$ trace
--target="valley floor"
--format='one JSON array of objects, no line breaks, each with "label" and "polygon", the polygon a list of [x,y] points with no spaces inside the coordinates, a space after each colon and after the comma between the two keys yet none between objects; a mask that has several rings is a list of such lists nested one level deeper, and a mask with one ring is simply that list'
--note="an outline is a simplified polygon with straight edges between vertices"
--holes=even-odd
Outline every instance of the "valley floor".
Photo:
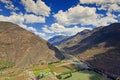
[{"label": "valley floor", "polygon": [[[110,80],[104,77],[106,76],[104,76],[99,74],[93,71],[91,71],[87,70],[87,68],[84,64],[84,67],[80,65],[83,65],[81,61],[81,63],[68,60],[64,60],[62,61],[51,63],[50,63],[47,65],[43,64],[45,65],[37,65],[33,67],[25,68],[24,69],[12,68],[0,71],[0,80]],[[79,63],[79,65],[77,64]]]}]

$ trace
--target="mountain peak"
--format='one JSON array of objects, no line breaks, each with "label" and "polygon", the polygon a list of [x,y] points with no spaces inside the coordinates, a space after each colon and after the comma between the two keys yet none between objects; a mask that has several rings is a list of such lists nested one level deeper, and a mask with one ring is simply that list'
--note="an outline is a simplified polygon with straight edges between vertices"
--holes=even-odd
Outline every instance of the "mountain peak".
[{"label": "mountain peak", "polygon": [[86,29],[82,31],[77,33],[76,35],[83,35],[91,31],[92,30]]}]

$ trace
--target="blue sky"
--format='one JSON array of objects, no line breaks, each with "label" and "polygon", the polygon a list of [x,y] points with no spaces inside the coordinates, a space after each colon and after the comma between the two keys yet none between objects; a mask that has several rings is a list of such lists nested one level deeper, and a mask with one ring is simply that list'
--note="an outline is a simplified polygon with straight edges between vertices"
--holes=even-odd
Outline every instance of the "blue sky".
[{"label": "blue sky", "polygon": [[59,35],[63,35],[70,36],[75,34],[85,29],[89,29],[91,30],[96,27],[105,26],[106,26],[112,23],[119,22],[120,22],[120,0],[0,0],[0,21],[7,21],[12,22],[19,25],[27,30],[28,30],[41,37],[47,40],[48,39],[54,36]]}]

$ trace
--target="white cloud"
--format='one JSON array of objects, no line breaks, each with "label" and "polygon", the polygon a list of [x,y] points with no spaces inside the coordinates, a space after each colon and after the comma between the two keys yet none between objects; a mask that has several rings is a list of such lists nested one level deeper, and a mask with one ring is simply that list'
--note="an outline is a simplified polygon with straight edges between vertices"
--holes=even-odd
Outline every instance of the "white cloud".
[{"label": "white cloud", "polygon": [[79,24],[84,25],[93,25],[98,27],[99,26],[105,26],[109,24],[110,23],[112,23],[117,22],[116,17],[117,16],[111,16],[112,14],[111,15],[107,15],[105,16],[102,14],[97,14],[96,12],[96,8],[86,7],[78,5],[76,6],[71,8],[64,12],[60,10],[58,13],[54,15],[54,16],[59,24],[66,26]]},{"label": "white cloud", "polygon": [[66,28],[65,30],[65,27],[57,23],[55,23],[51,25],[50,30],[55,32],[59,32],[57,33],[61,32],[65,32]]},{"label": "white cloud", "polygon": [[53,31],[49,30],[49,29],[47,25],[43,25],[45,26],[41,29],[45,32],[48,33],[55,33]]},{"label": "white cloud", "polygon": [[120,0],[80,0],[80,3],[83,4],[96,4],[99,10],[106,10],[110,12],[115,11],[119,12],[120,10]]},{"label": "white cloud", "polygon": [[85,4],[94,4],[94,3],[98,4],[102,4],[113,3],[120,3],[120,0],[80,0],[80,3]]},{"label": "white cloud", "polygon": [[50,14],[50,9],[45,3],[40,0],[37,0],[36,4],[34,1],[35,0],[22,0],[22,4],[24,5],[27,12],[32,12],[36,14],[37,15],[49,16]]},{"label": "white cloud", "polygon": [[109,23],[112,23],[117,22],[116,17],[116,16],[110,13],[107,13],[107,16],[100,18],[102,17],[95,19],[97,20],[94,19],[92,20],[94,25],[98,26],[96,27],[103,26],[109,25]]},{"label": "white cloud", "polygon": [[21,15],[19,15],[15,14],[17,15],[6,16],[0,15],[0,21],[5,21],[12,22],[18,24],[25,22],[24,21],[24,17]]},{"label": "white cloud", "polygon": [[96,8],[85,7],[78,5],[75,7],[73,7],[67,10],[66,12],[60,11],[56,14],[54,16],[58,22],[60,24],[69,26],[67,25],[73,25],[81,23],[82,24],[87,24],[85,25],[89,24],[91,24],[86,22],[92,18],[96,18],[97,17],[96,12]]},{"label": "white cloud", "polygon": [[11,10],[15,11],[20,9],[18,9],[18,8],[14,6],[11,0],[0,0],[1,2],[5,4],[5,8]]},{"label": "white cloud", "polygon": [[36,35],[40,37],[45,37],[45,33],[42,33],[38,32],[38,30],[36,28],[32,27],[29,27],[25,28],[29,31],[30,31]]},{"label": "white cloud", "polygon": [[19,25],[19,26],[27,30],[27,25],[26,25],[22,23],[21,23],[17,25]]},{"label": "white cloud", "polygon": [[39,32],[36,28],[32,27],[26,27],[27,30],[31,32],[40,37],[45,38],[46,34],[45,36],[45,33],[43,33]]},{"label": "white cloud", "polygon": [[84,30],[85,29],[90,29],[92,28],[80,27],[76,26],[69,28],[67,28],[57,23],[55,23],[50,26],[52,27],[48,27],[46,26],[42,28],[45,33],[50,33],[59,34],[70,35],[68,36],[73,35],[79,32]]},{"label": "white cloud", "polygon": [[46,39],[46,37],[45,33],[35,32],[33,32],[34,34],[45,39]]},{"label": "white cloud", "polygon": [[45,23],[45,17],[33,15],[34,14],[27,14],[23,15],[22,13],[20,14],[13,13],[12,15],[8,16],[6,16],[0,15],[0,21],[5,21],[12,22],[17,24],[24,23]]},{"label": "white cloud", "polygon": [[38,30],[33,27],[27,27],[27,30],[34,32],[38,32],[36,31]]},{"label": "white cloud", "polygon": [[45,17],[33,15],[34,14],[28,14],[24,15],[24,16],[26,24],[27,23],[45,23]]},{"label": "white cloud", "polygon": [[100,8],[97,9],[102,10],[106,10],[110,12],[114,11],[119,12],[120,12],[120,6],[117,4],[103,4],[103,6],[102,4]]}]

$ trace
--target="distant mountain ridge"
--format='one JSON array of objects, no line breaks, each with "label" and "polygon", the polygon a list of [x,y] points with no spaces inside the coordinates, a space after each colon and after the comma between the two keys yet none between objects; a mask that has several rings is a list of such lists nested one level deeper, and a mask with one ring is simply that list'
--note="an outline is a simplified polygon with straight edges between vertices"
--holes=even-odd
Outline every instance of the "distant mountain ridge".
[{"label": "distant mountain ridge", "polygon": [[70,36],[59,35],[57,36],[55,36],[49,39],[48,42],[49,42],[55,46],[57,46],[66,41],[69,37]]},{"label": "distant mountain ridge", "polygon": [[61,59],[64,59],[64,57],[62,53],[56,48],[48,42],[41,38],[26,30],[15,24],[8,22],[0,22],[0,60],[3,61],[7,61],[5,60],[9,61],[14,62],[16,65],[20,67],[21,66],[26,66],[33,65],[37,64],[46,63],[57,61]]}]

